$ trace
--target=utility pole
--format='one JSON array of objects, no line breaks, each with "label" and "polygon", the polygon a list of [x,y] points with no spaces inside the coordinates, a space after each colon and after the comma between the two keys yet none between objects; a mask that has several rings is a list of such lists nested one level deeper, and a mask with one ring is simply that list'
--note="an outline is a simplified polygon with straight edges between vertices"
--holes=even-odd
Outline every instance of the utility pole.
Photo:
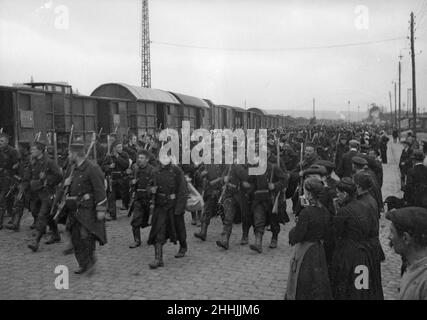
[{"label": "utility pole", "polygon": [[395,105],[394,112],[394,118],[395,128],[397,128],[397,84],[398,83],[394,82],[394,98],[395,102],[394,107]]},{"label": "utility pole", "polygon": [[151,88],[151,67],[150,50],[150,46],[151,40],[150,42],[149,23],[149,17],[148,0],[142,0],[142,32],[141,55],[141,87]]},{"label": "utility pole", "polygon": [[360,105],[358,105],[357,119],[357,123],[358,122],[360,121],[359,114],[360,109]]},{"label": "utility pole", "polygon": [[411,14],[410,28],[411,36],[410,35],[411,42],[411,49],[412,71],[412,100],[413,122],[413,133],[415,138],[416,138],[416,134],[417,126],[416,122],[417,118],[417,113],[416,92],[416,81],[415,64],[414,33],[414,14],[412,11]]},{"label": "utility pole", "polygon": [[313,118],[315,118],[315,98],[313,98]]},{"label": "utility pole", "polygon": [[392,128],[394,128],[393,113],[392,106],[392,102],[391,91],[389,91],[389,95],[390,107],[390,121],[392,125]]},{"label": "utility pole", "polygon": [[403,56],[400,53],[399,60],[399,103],[398,120],[398,128],[399,140],[400,142],[401,134],[401,123],[400,125],[401,117],[401,60]]},{"label": "utility pole", "polygon": [[350,123],[351,122],[350,119],[350,101],[348,101],[348,122]]}]

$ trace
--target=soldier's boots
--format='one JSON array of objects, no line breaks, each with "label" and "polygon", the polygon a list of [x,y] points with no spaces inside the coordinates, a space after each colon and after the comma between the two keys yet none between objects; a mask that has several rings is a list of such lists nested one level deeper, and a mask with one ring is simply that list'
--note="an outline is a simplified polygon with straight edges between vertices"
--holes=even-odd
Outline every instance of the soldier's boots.
[{"label": "soldier's boots", "polygon": [[162,249],[163,245],[159,243],[156,243],[155,246],[155,258],[153,262],[149,263],[150,270],[151,269],[155,269],[159,267],[163,267],[164,266],[163,259]]},{"label": "soldier's boots", "polygon": [[259,253],[262,253],[262,238],[263,234],[258,232],[255,235],[255,243],[250,245],[250,249],[251,249]]},{"label": "soldier's boots", "polygon": [[38,251],[39,247],[39,244],[42,237],[42,233],[38,231],[37,231],[36,235],[34,239],[31,244],[28,245],[28,249],[29,248],[34,252]]},{"label": "soldier's boots", "polygon": [[271,240],[270,246],[268,246],[272,249],[278,248],[277,247],[278,240],[278,236],[277,234],[273,234]]},{"label": "soldier's boots", "polygon": [[134,249],[132,248],[136,248],[140,246],[141,246],[141,239],[140,228],[138,227],[136,228],[132,228],[133,235],[134,239],[134,244],[130,245],[129,248]]},{"label": "soldier's boots", "polygon": [[196,225],[197,223],[197,212],[191,212],[192,221],[191,222],[192,225]]},{"label": "soldier's boots", "polygon": [[247,245],[249,243],[248,238],[248,232],[243,232],[242,237],[240,243],[242,245]]},{"label": "soldier's boots", "polygon": [[45,243],[45,244],[50,245],[55,243],[59,243],[61,240],[61,239],[60,235],[58,231],[54,232],[53,231],[50,237]]},{"label": "soldier's boots", "polygon": [[7,229],[12,230],[16,232],[18,232],[20,228],[20,224],[23,214],[23,208],[16,208],[13,217],[12,221],[11,219],[12,224],[8,224],[6,227]]},{"label": "soldier's boots", "polygon": [[230,234],[228,233],[222,233],[221,238],[221,240],[217,241],[216,242],[217,246],[218,246],[226,250],[228,250],[229,246],[229,242]]},{"label": "soldier's boots", "polygon": [[178,252],[175,256],[175,258],[180,258],[184,257],[187,251],[187,244],[184,240],[184,242],[180,242],[180,247]]},{"label": "soldier's boots", "polygon": [[195,232],[194,235],[197,238],[201,239],[202,241],[206,241],[208,225],[204,222],[202,222],[201,226],[201,230],[199,232]]}]

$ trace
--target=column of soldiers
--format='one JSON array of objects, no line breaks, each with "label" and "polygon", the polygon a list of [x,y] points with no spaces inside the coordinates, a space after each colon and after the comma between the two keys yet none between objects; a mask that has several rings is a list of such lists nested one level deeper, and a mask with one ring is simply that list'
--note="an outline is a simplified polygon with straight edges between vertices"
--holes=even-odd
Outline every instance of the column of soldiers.
[{"label": "column of soldiers", "polygon": [[[277,249],[280,226],[290,221],[288,212],[293,213],[298,221],[300,213],[310,204],[306,201],[304,183],[311,178],[319,181],[322,188],[317,202],[327,210],[330,224],[334,220],[340,207],[336,200],[339,196],[336,187],[341,182],[360,187],[360,194],[368,193],[375,201],[374,211],[378,219],[384,206],[381,193],[382,179],[382,167],[380,155],[384,153],[384,147],[381,143],[381,128],[369,126],[342,125],[282,128],[269,131],[268,160],[266,173],[258,176],[249,176],[247,164],[206,164],[176,165],[170,155],[159,156],[160,143],[153,137],[144,136],[141,141],[133,134],[124,145],[114,134],[109,135],[106,144],[96,141],[97,163],[88,160],[84,145],[77,141],[69,146],[67,165],[62,169],[46,154],[46,144],[41,141],[31,144],[21,141],[19,152],[10,146],[8,135],[0,134],[0,230],[6,211],[10,210],[12,217],[5,227],[18,232],[24,208],[28,208],[34,219],[35,238],[28,246],[34,252],[39,250],[40,242],[48,227],[51,235],[46,244],[58,243],[61,239],[58,230],[58,221],[66,224],[71,236],[71,244],[80,268],[77,273],[92,272],[96,263],[95,242],[106,244],[105,221],[115,220],[119,217],[116,202],[117,197],[121,198],[122,208],[130,217],[130,229],[134,241],[129,247],[133,249],[142,246],[141,229],[151,227],[147,243],[154,246],[154,259],[148,266],[153,269],[164,266],[163,257],[163,247],[167,240],[180,245],[175,258],[183,258],[188,250],[186,228],[184,216],[188,194],[187,183],[191,180],[203,197],[205,205],[203,210],[192,220],[199,221],[200,230],[193,235],[202,241],[206,240],[211,219],[218,215],[222,218],[223,228],[216,245],[224,250],[230,250],[230,237],[235,223],[241,221],[242,229],[241,245],[248,245],[251,250],[261,254],[263,250],[263,240],[266,230],[271,232],[269,248]],[[412,193],[419,189],[419,177],[423,176],[419,164],[423,162],[417,150],[411,157],[415,162],[414,168],[405,161],[401,161],[401,166],[407,166],[406,184],[408,204]],[[323,239],[327,265],[332,268],[336,241],[331,233]],[[65,204],[63,212],[57,215],[57,188],[65,190],[63,197]],[[7,199],[11,195],[13,199],[12,209],[8,209]],[[287,208],[286,199],[292,199],[292,208]],[[251,226],[254,234],[253,240],[248,239]],[[9,192],[15,183],[18,188]]]}]

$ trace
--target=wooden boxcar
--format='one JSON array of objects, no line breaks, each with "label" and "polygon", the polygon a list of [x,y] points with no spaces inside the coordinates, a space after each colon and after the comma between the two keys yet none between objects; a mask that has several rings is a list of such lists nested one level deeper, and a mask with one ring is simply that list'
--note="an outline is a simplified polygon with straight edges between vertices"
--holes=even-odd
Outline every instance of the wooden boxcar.
[{"label": "wooden boxcar", "polygon": [[202,99],[195,97],[183,94],[171,92],[181,103],[180,108],[178,120],[179,122],[179,126],[180,128],[183,120],[190,121],[191,129],[195,129],[200,128],[210,129],[211,123],[211,111],[210,107],[208,103]]},{"label": "wooden boxcar", "polygon": [[71,126],[74,125],[75,138],[81,137],[87,145],[91,139],[92,135],[97,129],[97,100],[91,97],[73,94],[70,86],[62,83],[31,83],[10,87],[0,87],[0,125],[8,134],[12,136],[12,143],[16,145],[17,141],[33,141],[35,134],[41,132],[41,140],[46,140],[48,144],[52,144],[52,132],[57,132],[58,153],[64,153],[66,148],[70,132]]},{"label": "wooden boxcar", "polygon": [[248,114],[246,110],[242,108],[238,107],[233,107],[233,126],[235,129],[238,128],[244,129],[244,130],[248,128]]},{"label": "wooden boxcar", "polygon": [[104,127],[104,132],[112,133],[117,128],[120,135],[124,137],[128,131],[132,132],[140,136],[146,133],[152,134],[167,127],[175,129],[179,127],[178,116],[179,118],[180,103],[172,94],[166,91],[133,86],[121,83],[108,83],[100,86],[93,91],[91,96],[100,97],[99,104],[99,116],[100,127]]}]

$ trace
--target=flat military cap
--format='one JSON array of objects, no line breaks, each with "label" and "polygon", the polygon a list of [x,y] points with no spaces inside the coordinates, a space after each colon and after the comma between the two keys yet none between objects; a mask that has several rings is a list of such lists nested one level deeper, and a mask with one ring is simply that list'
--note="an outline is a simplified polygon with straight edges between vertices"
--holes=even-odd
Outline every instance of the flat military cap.
[{"label": "flat military cap", "polygon": [[414,150],[411,156],[412,159],[418,161],[423,161],[424,159],[424,154],[422,150]]},{"label": "flat military cap", "polygon": [[361,157],[357,156],[355,157],[353,157],[352,160],[353,163],[359,165],[368,165],[368,164],[367,160]]},{"label": "flat military cap", "polygon": [[71,144],[70,147],[70,151],[73,152],[80,152],[85,150],[85,147],[83,143],[76,142],[76,143]]},{"label": "flat military cap", "polygon": [[304,177],[310,175],[318,174],[319,175],[323,176],[327,175],[327,170],[324,166],[316,165],[316,164],[309,167],[309,168],[304,171]]},{"label": "flat military cap", "polygon": [[398,230],[401,231],[410,233],[412,235],[416,235],[420,236],[427,237],[427,209],[419,207],[407,207],[394,210],[390,211],[386,213],[386,218],[391,221]]},{"label": "flat military cap", "polygon": [[360,142],[357,140],[353,139],[349,141],[349,144],[352,145],[360,145]]}]

